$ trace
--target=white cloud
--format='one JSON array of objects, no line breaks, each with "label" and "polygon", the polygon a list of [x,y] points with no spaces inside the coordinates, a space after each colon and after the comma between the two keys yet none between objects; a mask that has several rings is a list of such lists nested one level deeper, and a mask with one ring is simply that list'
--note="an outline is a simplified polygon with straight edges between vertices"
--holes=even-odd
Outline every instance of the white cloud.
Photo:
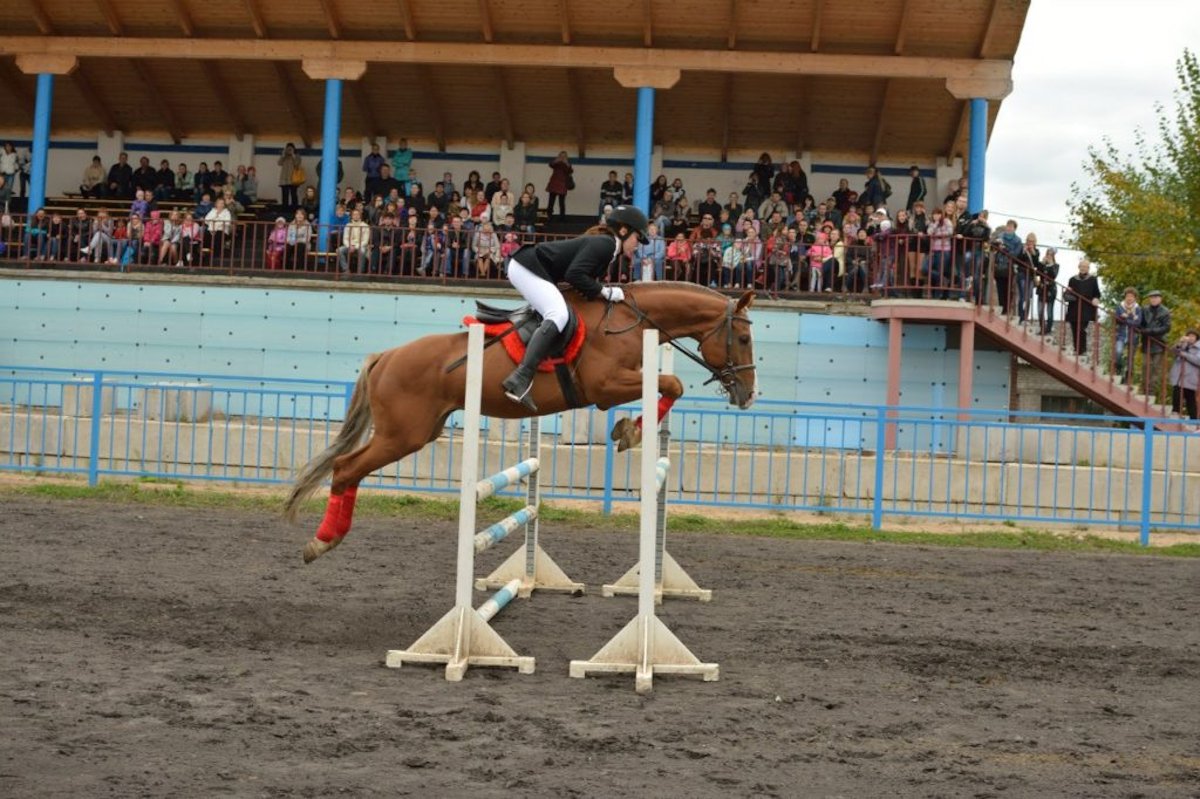
[{"label": "white cloud", "polygon": [[[1136,4],[1111,0],[1033,0],[1014,64],[1014,92],[1005,101],[990,138],[985,202],[988,208],[1007,215],[1019,215],[1022,230],[1034,230],[1044,244],[1065,241],[1067,226],[1035,220],[1065,221],[1071,183],[1085,181],[1083,166],[1089,147],[1100,146],[1107,137],[1123,152],[1132,152],[1138,127],[1151,135],[1157,126],[1156,103],[1172,109],[1177,81],[1174,67],[1185,48],[1200,49],[1200,3],[1195,0],[1144,0]],[[1073,267],[1079,255],[1072,253],[1060,261]]]}]

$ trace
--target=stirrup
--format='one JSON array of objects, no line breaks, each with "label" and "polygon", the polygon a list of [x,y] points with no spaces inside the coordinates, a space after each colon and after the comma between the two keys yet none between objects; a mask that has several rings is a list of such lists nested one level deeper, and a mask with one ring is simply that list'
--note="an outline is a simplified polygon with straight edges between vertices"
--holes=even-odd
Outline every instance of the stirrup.
[{"label": "stirrup", "polygon": [[520,404],[535,412],[538,410],[536,405],[529,396],[533,386],[535,375],[526,383],[524,390],[519,395],[513,390],[508,387],[508,377],[502,384],[505,396],[514,403]]}]

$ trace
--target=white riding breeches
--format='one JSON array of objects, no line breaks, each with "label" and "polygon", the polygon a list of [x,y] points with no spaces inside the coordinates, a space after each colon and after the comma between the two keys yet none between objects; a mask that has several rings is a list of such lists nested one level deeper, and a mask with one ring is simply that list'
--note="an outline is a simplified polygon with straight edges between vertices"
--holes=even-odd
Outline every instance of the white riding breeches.
[{"label": "white riding breeches", "polygon": [[541,314],[543,319],[553,321],[560,334],[569,322],[569,312],[567,304],[560,290],[552,283],[540,277],[514,259],[509,259],[507,275],[512,284],[537,312]]}]

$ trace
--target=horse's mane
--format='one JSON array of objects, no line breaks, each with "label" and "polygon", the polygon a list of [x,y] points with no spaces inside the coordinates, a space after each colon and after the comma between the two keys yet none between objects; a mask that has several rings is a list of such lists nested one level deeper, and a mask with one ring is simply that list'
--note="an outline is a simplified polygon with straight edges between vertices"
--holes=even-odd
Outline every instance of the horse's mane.
[{"label": "horse's mane", "polygon": [[728,300],[727,296],[716,290],[696,283],[677,281],[656,281],[644,283],[640,282],[626,284],[622,287],[627,293],[631,291],[635,294],[646,292],[653,292],[667,289],[678,290],[705,295],[710,298],[718,298],[723,301]]}]

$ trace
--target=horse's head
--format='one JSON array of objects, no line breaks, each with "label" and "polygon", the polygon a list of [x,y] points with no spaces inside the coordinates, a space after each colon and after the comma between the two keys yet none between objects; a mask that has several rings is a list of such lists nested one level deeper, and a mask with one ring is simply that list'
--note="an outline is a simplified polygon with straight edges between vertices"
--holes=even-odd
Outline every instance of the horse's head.
[{"label": "horse's head", "polygon": [[754,291],[746,291],[736,302],[730,299],[718,324],[700,338],[700,354],[714,373],[708,382],[718,381],[728,397],[730,403],[741,409],[747,409],[752,405],[757,393],[756,375],[751,330],[751,321],[746,314],[754,299]]}]

